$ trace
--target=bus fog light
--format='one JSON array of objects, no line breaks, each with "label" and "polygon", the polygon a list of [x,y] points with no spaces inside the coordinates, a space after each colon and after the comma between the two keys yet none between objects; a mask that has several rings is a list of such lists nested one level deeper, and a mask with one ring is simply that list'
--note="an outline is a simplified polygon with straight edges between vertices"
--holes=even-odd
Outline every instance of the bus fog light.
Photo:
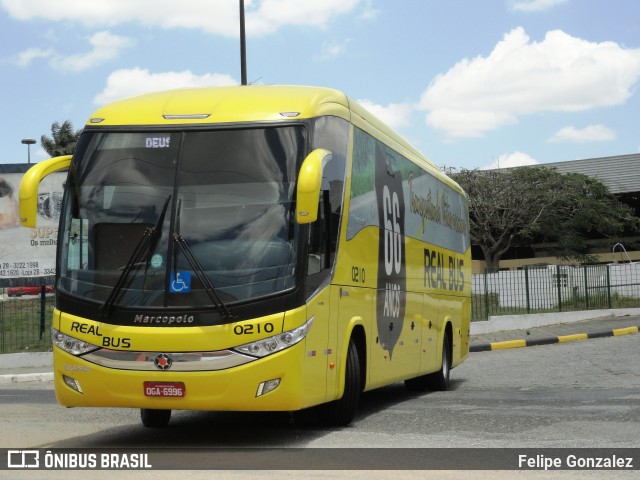
[{"label": "bus fog light", "polygon": [[73,378],[65,375],[63,375],[63,379],[65,384],[74,390],[82,394],[83,392],[79,382]]},{"label": "bus fog light", "polygon": [[279,386],[280,382],[279,378],[275,379],[273,379],[260,383],[257,390],[256,397],[258,397],[271,391],[272,391]]}]

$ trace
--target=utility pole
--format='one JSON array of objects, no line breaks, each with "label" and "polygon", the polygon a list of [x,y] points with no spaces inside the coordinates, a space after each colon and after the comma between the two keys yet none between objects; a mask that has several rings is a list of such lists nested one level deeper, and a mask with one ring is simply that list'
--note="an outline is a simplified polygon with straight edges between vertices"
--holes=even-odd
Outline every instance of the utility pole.
[{"label": "utility pole", "polygon": [[247,85],[246,55],[245,23],[244,0],[239,0],[240,18],[240,33],[241,67],[241,85]]}]

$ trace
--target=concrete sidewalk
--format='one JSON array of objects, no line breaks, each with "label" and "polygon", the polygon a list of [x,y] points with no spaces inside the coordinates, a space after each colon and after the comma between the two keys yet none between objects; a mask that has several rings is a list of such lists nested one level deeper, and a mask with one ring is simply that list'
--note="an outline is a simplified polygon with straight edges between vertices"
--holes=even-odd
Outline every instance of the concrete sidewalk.
[{"label": "concrete sidewalk", "polygon": [[[550,324],[528,328],[516,328],[524,323],[530,322],[532,316],[521,316],[499,321],[500,331],[485,333],[475,333],[473,332],[491,330],[485,325],[473,325],[480,322],[472,322],[470,352],[477,352],[559,343],[603,337],[638,333],[640,324],[640,315],[617,315],[611,312],[610,315],[576,321],[572,314],[545,314],[546,318],[536,323],[550,323]],[[24,382],[52,381],[52,352],[36,352],[34,353],[21,353],[0,355],[0,384]]]},{"label": "concrete sidewalk", "polygon": [[24,382],[47,381],[53,380],[53,360],[51,352],[35,352],[31,353],[22,353],[6,354],[0,355],[0,384]]}]

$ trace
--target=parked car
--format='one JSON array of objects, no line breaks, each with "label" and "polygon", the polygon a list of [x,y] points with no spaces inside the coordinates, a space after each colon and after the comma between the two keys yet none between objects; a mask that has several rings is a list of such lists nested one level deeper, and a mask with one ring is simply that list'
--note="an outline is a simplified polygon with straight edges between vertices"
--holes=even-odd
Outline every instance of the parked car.
[{"label": "parked car", "polygon": [[[11,287],[7,289],[7,293],[9,297],[19,297],[23,295],[39,295],[41,291],[41,286],[23,286],[21,287]],[[45,293],[54,293],[54,287],[50,285],[45,285]]]}]

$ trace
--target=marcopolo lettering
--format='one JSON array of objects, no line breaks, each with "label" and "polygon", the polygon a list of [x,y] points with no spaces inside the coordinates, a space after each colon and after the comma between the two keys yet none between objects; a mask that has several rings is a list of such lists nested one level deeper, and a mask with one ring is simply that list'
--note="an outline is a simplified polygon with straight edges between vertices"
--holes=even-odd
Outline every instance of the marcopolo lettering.
[{"label": "marcopolo lettering", "polygon": [[134,316],[134,323],[139,324],[148,324],[157,325],[162,324],[166,325],[179,324],[192,324],[194,321],[194,315],[178,315],[178,316],[160,315],[154,316],[138,314]]}]

